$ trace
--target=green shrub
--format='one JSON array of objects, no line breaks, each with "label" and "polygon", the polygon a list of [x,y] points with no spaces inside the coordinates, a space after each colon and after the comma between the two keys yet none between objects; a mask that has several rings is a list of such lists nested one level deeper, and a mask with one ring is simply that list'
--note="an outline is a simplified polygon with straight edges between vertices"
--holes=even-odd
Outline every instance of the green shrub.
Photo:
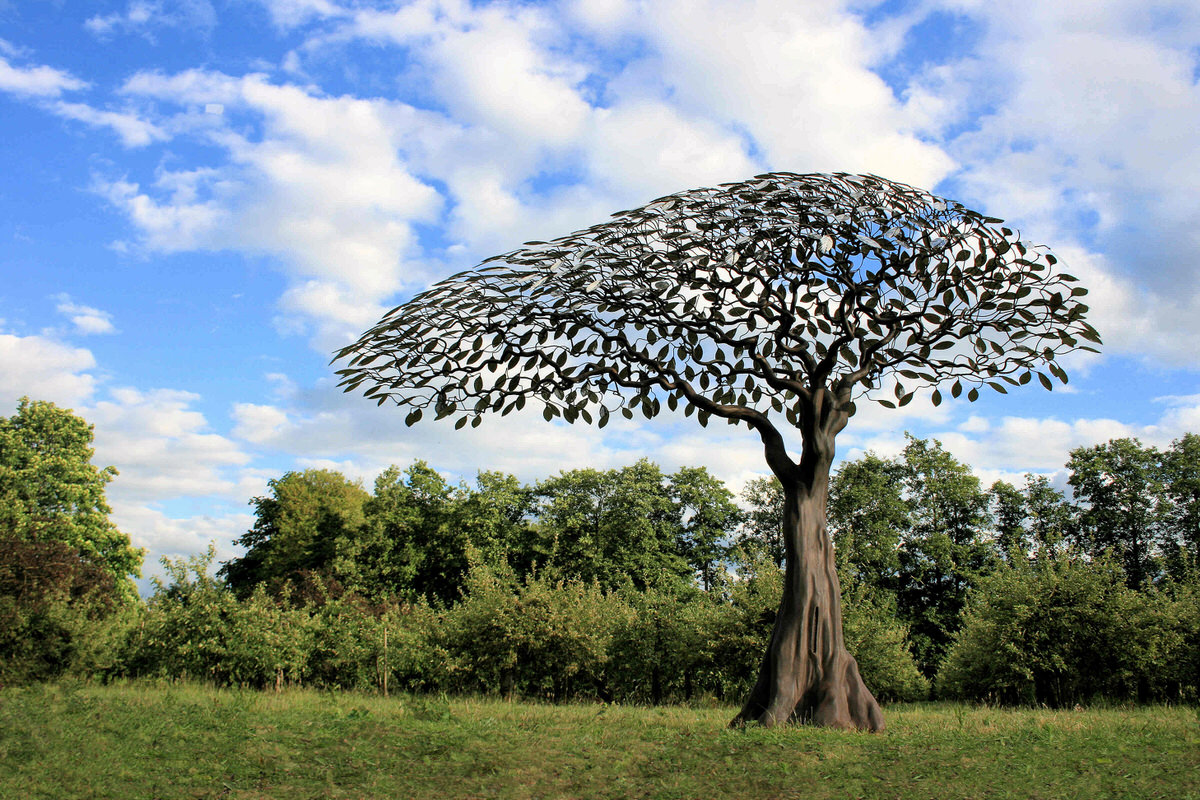
[{"label": "green shrub", "polygon": [[1041,704],[1061,706],[1098,699],[1147,702],[1195,697],[1197,681],[1195,645],[1200,629],[1194,591],[1184,588],[1173,595],[1157,590],[1140,592],[1127,588],[1121,566],[1110,558],[1088,560],[1072,552],[1029,563],[1001,567],[982,581],[971,597],[964,624],[938,677],[938,692],[952,697],[1010,704]]},{"label": "green shrub", "polygon": [[305,678],[311,656],[313,634],[309,614],[270,597],[262,586],[240,602],[224,583],[207,574],[215,553],[211,546],[206,554],[179,561],[162,560],[170,581],[154,579],[155,591],[147,602],[138,627],[129,635],[122,664],[124,674],[172,679],[199,680],[217,685],[261,687],[300,682]]},{"label": "green shrub", "polygon": [[619,618],[612,640],[610,660],[604,687],[608,697],[625,702],[676,702],[704,695],[721,695],[723,690],[722,670],[715,658],[712,635],[720,626],[721,607],[705,593],[696,590],[683,594],[652,588],[641,591],[627,586],[616,598],[628,611]]},{"label": "green shrub", "polygon": [[120,587],[108,570],[83,558],[77,550],[60,542],[35,542],[4,540],[0,546],[0,684],[41,681],[69,674],[83,676],[108,672],[118,660],[121,640],[137,615],[137,608],[125,600]]},{"label": "green shrub", "polygon": [[312,644],[305,673],[307,681],[317,686],[335,689],[368,689],[381,685],[384,626],[363,600],[352,595],[347,595],[312,608],[311,626]]},{"label": "green shrub", "polygon": [[449,658],[448,668],[457,689],[558,699],[595,696],[596,687],[602,683],[614,628],[627,613],[617,595],[606,595],[597,585],[542,575],[530,575],[520,582],[510,570],[474,564],[467,575],[465,597],[445,613],[439,636]]},{"label": "green shrub", "polygon": [[433,608],[423,600],[415,604],[402,603],[388,607],[380,617],[384,638],[381,642],[381,683],[386,672],[388,689],[399,691],[428,692],[448,689],[451,685],[449,667],[451,659],[438,632],[442,629],[444,612]]},{"label": "green shrub", "polygon": [[929,696],[930,683],[919,670],[908,646],[906,626],[899,620],[895,598],[889,595],[861,584],[843,587],[843,624],[846,647],[855,657],[865,684],[881,702],[921,700]]},{"label": "green shrub", "polygon": [[221,583],[207,574],[216,550],[210,545],[206,554],[176,561],[165,558],[161,561],[169,580],[153,578],[154,592],[148,600],[139,628],[131,635],[123,661],[127,674],[185,680],[190,679],[223,684],[229,682],[227,629],[238,608],[238,601]]}]

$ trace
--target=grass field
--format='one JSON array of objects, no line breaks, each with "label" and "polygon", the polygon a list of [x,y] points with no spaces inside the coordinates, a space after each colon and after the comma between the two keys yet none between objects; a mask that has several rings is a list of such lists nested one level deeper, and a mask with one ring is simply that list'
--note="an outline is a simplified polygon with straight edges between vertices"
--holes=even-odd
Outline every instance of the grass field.
[{"label": "grass field", "polygon": [[587,798],[1132,798],[1200,798],[1200,714],[1189,708],[1100,709],[1068,711],[1010,710],[931,704],[887,707],[888,732],[876,735],[799,728],[727,730],[734,708],[638,707],[513,703],[490,699],[437,699],[291,691],[279,694],[137,684],[106,687],[60,684],[0,690],[0,798]]}]

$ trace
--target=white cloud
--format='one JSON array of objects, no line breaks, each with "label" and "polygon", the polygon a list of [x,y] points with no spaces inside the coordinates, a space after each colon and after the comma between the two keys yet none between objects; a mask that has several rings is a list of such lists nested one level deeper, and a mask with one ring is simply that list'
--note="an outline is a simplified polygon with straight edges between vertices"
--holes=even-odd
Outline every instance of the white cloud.
[{"label": "white cloud", "polygon": [[960,183],[993,214],[1011,218],[1057,248],[1087,253],[1080,268],[1097,288],[1092,305],[1110,351],[1136,354],[1178,365],[1189,364],[1200,340],[1200,293],[1193,267],[1200,255],[1200,200],[1193,189],[1200,180],[1200,88],[1197,84],[1195,42],[1200,40],[1200,10],[1194,3],[1157,2],[1148,5],[1117,2],[1060,5],[1024,1],[1002,7],[979,3],[968,7],[983,34],[973,68],[938,81],[950,96],[971,89],[990,96],[990,109],[948,146],[965,167]]},{"label": "white cloud", "polygon": [[114,501],[112,518],[118,529],[129,535],[133,544],[147,549],[142,571],[143,579],[138,583],[144,595],[151,591],[150,577],[165,579],[166,574],[159,561],[164,557],[173,560],[183,559],[205,552],[210,543],[215,544],[216,556],[212,569],[216,570],[220,563],[241,555],[243,551],[233,542],[253,526],[254,516],[246,513],[235,513],[186,517],[173,517],[153,507]]},{"label": "white cloud", "polygon": [[209,169],[184,173],[163,173],[156,185],[171,192],[160,199],[142,190],[140,185],[124,179],[110,180],[100,177],[94,178],[94,189],[115,207],[124,212],[142,236],[137,246],[146,250],[167,253],[201,249],[220,249],[225,240],[218,234],[230,218],[230,211],[217,199],[197,199],[197,185],[208,182],[215,173]]},{"label": "white cloud", "polygon": [[119,136],[126,147],[141,147],[157,141],[165,141],[170,137],[164,130],[130,112],[118,112],[96,109],[86,104],[58,101],[51,106],[52,110],[60,116],[82,122],[93,126],[110,128]]},{"label": "white cloud", "polygon": [[89,350],[74,347],[43,336],[21,336],[0,333],[0,402],[6,407],[14,407],[21,396],[28,396],[34,400],[50,401],[64,407],[73,407],[87,401],[97,388],[97,378],[90,372],[96,368],[95,358]]},{"label": "white cloud", "polygon": [[232,414],[236,424],[232,435],[256,444],[266,442],[278,436],[288,425],[288,416],[285,411],[275,406],[247,403],[235,403]]},{"label": "white cloud", "polygon": [[629,0],[570,0],[566,5],[566,12],[588,29],[599,34],[609,36],[619,33],[627,29],[629,23],[636,13],[637,4]]},{"label": "white cloud", "polygon": [[559,146],[573,143],[587,122],[591,109],[576,87],[587,75],[586,67],[558,54],[554,46],[564,35],[550,15],[535,6],[500,4],[480,6],[437,0],[419,0],[394,11],[361,11],[337,33],[338,38],[360,37],[413,48],[419,56],[421,68],[454,117],[469,124],[485,126],[511,142],[527,141],[542,146]]},{"label": "white cloud", "polygon": [[346,13],[338,5],[327,0],[260,0],[268,10],[275,24],[284,29],[290,29],[304,24],[312,20],[340,16]]},{"label": "white cloud", "polygon": [[590,177],[597,185],[613,187],[612,195],[619,197],[639,197],[648,200],[678,190],[739,180],[754,174],[760,167],[746,154],[744,139],[702,117],[690,119],[678,110],[663,102],[638,100],[607,109],[598,109],[586,138]]},{"label": "white cloud", "polygon": [[74,77],[70,73],[47,66],[40,66],[24,68],[14,66],[6,59],[0,56],[0,91],[6,91],[20,96],[37,97],[57,97],[64,92],[79,90],[88,87],[88,83]]},{"label": "white cloud", "polygon": [[[294,281],[281,302],[282,310],[317,322],[318,332],[331,325],[341,333],[348,321],[358,330],[401,286],[425,280],[425,269],[413,226],[435,220],[442,207],[439,193],[414,175],[402,158],[407,134],[421,119],[403,104],[343,97],[326,97],[298,86],[273,84],[260,74],[236,78],[216,73],[191,71],[170,76],[142,72],[125,83],[128,95],[184,106],[183,117],[212,103],[256,117],[262,124],[262,134],[250,139],[226,119],[207,114],[195,132],[224,150],[229,160],[220,167],[180,172],[160,171],[152,191],[126,180],[100,181],[102,191],[127,214],[142,235],[141,245],[149,250],[228,249],[275,255]],[[318,336],[318,345],[324,348],[327,337]]]},{"label": "white cloud", "polygon": [[76,332],[84,335],[105,334],[115,333],[116,330],[112,323],[112,314],[92,307],[75,304],[66,294],[61,294],[56,297],[58,301],[56,309],[59,313],[67,316],[75,327]]},{"label": "white cloud", "polygon": [[785,0],[764,0],[750,4],[674,0],[640,6],[637,31],[652,42],[657,52],[656,71],[665,87],[682,107],[746,130],[772,168],[799,171],[873,172],[921,186],[934,185],[955,166],[942,149],[920,139],[909,120],[909,114],[871,67],[894,42],[867,28],[859,18],[832,2],[796,4]]},{"label": "white cloud", "polygon": [[1062,469],[1072,449],[1097,445],[1116,438],[1136,438],[1148,445],[1163,448],[1186,433],[1200,431],[1200,395],[1158,398],[1166,408],[1156,421],[1143,424],[1135,424],[1109,418],[1077,418],[1072,420],[1010,416],[986,422],[972,416],[953,431],[930,434],[937,438],[956,456],[980,472],[1003,472],[1013,474],[1029,471],[1046,474]]},{"label": "white cloud", "polygon": [[161,27],[175,27],[207,31],[215,27],[217,23],[216,12],[209,0],[132,0],[123,12],[93,16],[84,23],[84,27],[98,37],[107,38],[117,33],[141,33],[149,37],[153,29]]},{"label": "white cloud", "polygon": [[200,398],[192,393],[166,389],[143,391],[130,388],[111,389],[109,398],[81,411],[95,426],[96,462],[117,465],[121,474],[109,487],[109,496],[128,504],[145,503],[180,496],[235,496],[237,484],[230,471],[249,462],[251,457],[230,439],[212,432],[204,415],[190,407]]}]

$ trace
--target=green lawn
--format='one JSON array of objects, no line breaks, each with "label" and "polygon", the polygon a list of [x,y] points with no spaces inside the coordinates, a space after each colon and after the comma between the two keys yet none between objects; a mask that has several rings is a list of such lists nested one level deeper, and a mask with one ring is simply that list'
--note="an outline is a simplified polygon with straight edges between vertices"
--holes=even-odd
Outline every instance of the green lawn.
[{"label": "green lawn", "polygon": [[0,690],[0,798],[421,798],[1038,798],[1200,798],[1200,715],[1192,708],[1103,709],[1074,711],[1004,710],[932,704],[886,708],[888,732],[875,735],[798,728],[727,730],[734,708],[639,707],[529,704],[489,699],[434,699],[291,691],[280,694],[132,684],[105,687],[65,684]]}]

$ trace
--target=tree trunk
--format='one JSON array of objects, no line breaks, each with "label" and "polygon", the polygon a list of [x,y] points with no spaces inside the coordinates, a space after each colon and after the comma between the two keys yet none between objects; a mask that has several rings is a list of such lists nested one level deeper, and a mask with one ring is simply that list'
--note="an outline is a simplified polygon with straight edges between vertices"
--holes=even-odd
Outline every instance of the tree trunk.
[{"label": "tree trunk", "polygon": [[846,651],[843,635],[840,590],[832,543],[827,532],[826,512],[834,432],[805,436],[805,452],[798,466],[768,443],[768,461],[783,483],[785,495],[783,529],[786,557],[784,589],[772,636],[760,668],[758,679],[739,715],[730,723],[735,726],[756,722],[768,727],[793,721],[843,729],[882,731],[885,725],[880,707],[860,676],[856,660]]}]

